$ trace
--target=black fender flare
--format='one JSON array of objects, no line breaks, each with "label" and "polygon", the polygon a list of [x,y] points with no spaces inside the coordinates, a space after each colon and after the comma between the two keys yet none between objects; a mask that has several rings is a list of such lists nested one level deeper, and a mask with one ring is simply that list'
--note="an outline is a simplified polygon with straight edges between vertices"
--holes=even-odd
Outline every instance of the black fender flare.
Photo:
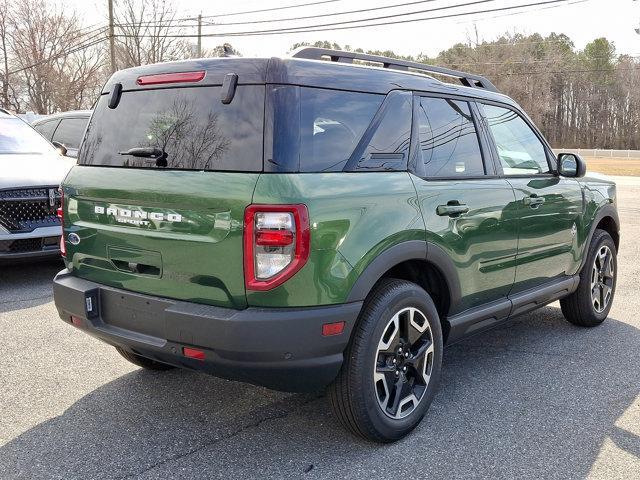
[{"label": "black fender flare", "polygon": [[597,226],[604,218],[609,217],[613,220],[619,236],[620,226],[619,218],[617,210],[613,205],[609,203],[599,208],[593,218],[591,224],[588,236],[586,240],[582,260],[578,272],[581,272],[586,262],[587,258],[586,252],[587,252]]},{"label": "black fender flare", "polygon": [[456,268],[449,255],[439,246],[433,243],[420,240],[410,240],[395,245],[385,250],[370,263],[361,274],[354,284],[347,298],[347,302],[363,301],[378,281],[388,270],[401,263],[411,260],[422,260],[430,263],[439,270],[445,280],[449,291],[451,308],[456,305],[461,296],[460,284]]}]

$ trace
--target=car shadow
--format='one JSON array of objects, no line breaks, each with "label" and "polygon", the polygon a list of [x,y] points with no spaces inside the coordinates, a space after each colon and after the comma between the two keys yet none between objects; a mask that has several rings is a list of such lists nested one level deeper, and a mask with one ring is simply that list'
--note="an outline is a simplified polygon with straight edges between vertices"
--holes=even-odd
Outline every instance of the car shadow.
[{"label": "car shadow", "polygon": [[490,477],[495,478],[582,478],[590,472],[607,438],[630,455],[640,455],[640,438],[616,424],[640,393],[638,381],[640,330],[612,318],[595,329],[581,329],[565,322],[558,307],[546,307],[511,323],[449,347],[445,352],[443,375],[439,393],[421,425],[408,438],[391,445],[376,445],[354,438],[343,430],[333,418],[323,395],[286,394],[186,371],[159,373],[136,370],[100,387],[80,399],[59,416],[29,429],[0,448],[0,469],[5,477],[48,478],[223,478],[283,478],[306,476],[317,478],[385,478],[396,475],[448,478]]},{"label": "car shadow", "polygon": [[59,257],[49,259],[33,260],[11,263],[0,263],[0,314],[24,308],[37,306],[51,301],[53,293],[52,288],[52,280],[56,273],[64,268],[64,264]]}]

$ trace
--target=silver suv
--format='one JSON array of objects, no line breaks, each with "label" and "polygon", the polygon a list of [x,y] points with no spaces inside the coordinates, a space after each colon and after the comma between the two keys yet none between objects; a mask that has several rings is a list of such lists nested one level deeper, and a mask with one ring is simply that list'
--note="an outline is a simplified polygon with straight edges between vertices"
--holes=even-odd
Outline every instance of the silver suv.
[{"label": "silver suv", "polygon": [[57,213],[60,202],[59,185],[75,161],[61,155],[56,148],[25,122],[0,108],[0,164],[2,171],[0,178],[0,260],[10,260],[27,257],[59,256],[59,240],[61,233],[61,228]]}]

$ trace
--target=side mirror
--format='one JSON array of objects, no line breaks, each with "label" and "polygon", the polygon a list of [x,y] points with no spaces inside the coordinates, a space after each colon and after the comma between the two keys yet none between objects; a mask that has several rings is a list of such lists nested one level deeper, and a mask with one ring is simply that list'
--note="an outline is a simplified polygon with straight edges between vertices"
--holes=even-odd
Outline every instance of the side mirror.
[{"label": "side mirror", "polygon": [[586,173],[586,162],[576,153],[560,153],[557,155],[558,165],[558,170],[561,176],[572,178],[578,178],[583,177]]},{"label": "side mirror", "polygon": [[62,144],[56,141],[52,141],[52,143],[57,150],[59,151],[60,155],[65,156],[67,155],[67,148]]}]

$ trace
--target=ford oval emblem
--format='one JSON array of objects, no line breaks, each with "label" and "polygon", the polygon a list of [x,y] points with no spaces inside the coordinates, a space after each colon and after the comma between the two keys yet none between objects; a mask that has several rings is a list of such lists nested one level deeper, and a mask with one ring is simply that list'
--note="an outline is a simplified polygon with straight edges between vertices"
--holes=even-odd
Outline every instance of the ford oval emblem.
[{"label": "ford oval emblem", "polygon": [[81,240],[79,236],[75,233],[70,233],[68,236],[68,240],[70,244],[74,245],[78,245],[79,244]]}]

